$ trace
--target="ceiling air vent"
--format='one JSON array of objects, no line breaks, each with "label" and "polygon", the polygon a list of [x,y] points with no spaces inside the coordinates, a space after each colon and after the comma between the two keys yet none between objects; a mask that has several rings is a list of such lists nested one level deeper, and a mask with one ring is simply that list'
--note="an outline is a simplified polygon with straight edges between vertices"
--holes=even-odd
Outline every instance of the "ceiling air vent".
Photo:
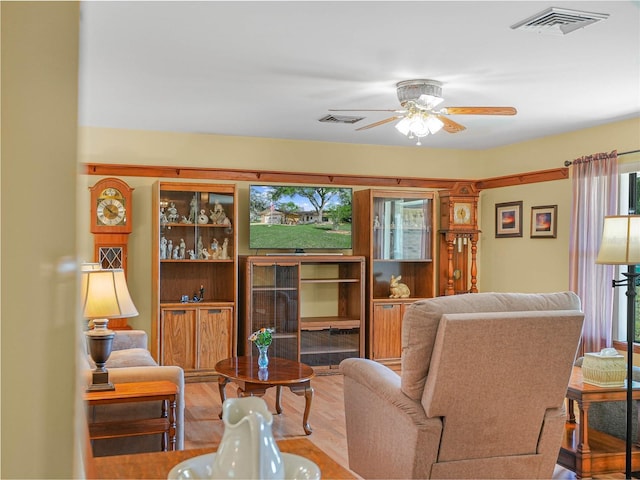
[{"label": "ceiling air vent", "polygon": [[605,14],[573,10],[551,7],[510,27],[515,30],[522,30],[537,33],[560,35],[564,35],[602,20],[607,19],[609,15]]},{"label": "ceiling air vent", "polygon": [[329,114],[319,119],[320,122],[329,123],[336,123],[353,124],[363,119],[364,117],[353,116],[333,115]]}]

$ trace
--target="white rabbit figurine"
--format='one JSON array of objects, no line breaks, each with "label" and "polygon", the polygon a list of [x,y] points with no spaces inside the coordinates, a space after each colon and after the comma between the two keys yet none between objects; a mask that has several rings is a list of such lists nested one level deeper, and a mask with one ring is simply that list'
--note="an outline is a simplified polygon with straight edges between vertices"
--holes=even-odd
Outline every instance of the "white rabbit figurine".
[{"label": "white rabbit figurine", "polygon": [[398,281],[403,277],[399,276],[395,277],[391,274],[390,285],[390,293],[389,298],[406,298],[410,297],[410,291],[409,287],[405,284]]}]

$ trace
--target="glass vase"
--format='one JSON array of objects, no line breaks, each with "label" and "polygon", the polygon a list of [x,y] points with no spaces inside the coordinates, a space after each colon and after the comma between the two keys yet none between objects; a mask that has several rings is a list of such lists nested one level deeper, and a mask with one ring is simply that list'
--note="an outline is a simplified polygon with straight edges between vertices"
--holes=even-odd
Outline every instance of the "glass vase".
[{"label": "glass vase", "polygon": [[258,361],[258,367],[261,368],[265,368],[269,365],[268,350],[269,346],[268,345],[264,346],[257,346],[259,352]]}]

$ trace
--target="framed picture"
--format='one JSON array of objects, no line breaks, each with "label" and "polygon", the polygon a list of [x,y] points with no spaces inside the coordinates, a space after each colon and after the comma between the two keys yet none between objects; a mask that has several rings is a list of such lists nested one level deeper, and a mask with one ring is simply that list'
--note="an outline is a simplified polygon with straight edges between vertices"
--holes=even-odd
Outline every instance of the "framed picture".
[{"label": "framed picture", "polygon": [[549,205],[547,206],[534,206],[531,210],[531,238],[556,238],[557,232],[557,205]]},{"label": "framed picture", "polygon": [[501,203],[495,205],[496,210],[495,215],[496,223],[496,227],[495,238],[522,237],[523,233],[522,224],[522,201]]}]

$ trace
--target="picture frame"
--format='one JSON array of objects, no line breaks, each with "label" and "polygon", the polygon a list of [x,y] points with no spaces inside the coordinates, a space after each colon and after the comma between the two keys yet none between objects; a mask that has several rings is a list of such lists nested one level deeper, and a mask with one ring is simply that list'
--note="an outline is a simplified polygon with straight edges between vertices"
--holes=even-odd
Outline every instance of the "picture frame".
[{"label": "picture frame", "polygon": [[530,238],[557,238],[557,205],[546,205],[544,206],[535,206],[531,207],[531,223]]},{"label": "picture frame", "polygon": [[514,201],[516,202],[495,203],[495,238],[523,237],[522,220],[522,211],[523,201]]}]

